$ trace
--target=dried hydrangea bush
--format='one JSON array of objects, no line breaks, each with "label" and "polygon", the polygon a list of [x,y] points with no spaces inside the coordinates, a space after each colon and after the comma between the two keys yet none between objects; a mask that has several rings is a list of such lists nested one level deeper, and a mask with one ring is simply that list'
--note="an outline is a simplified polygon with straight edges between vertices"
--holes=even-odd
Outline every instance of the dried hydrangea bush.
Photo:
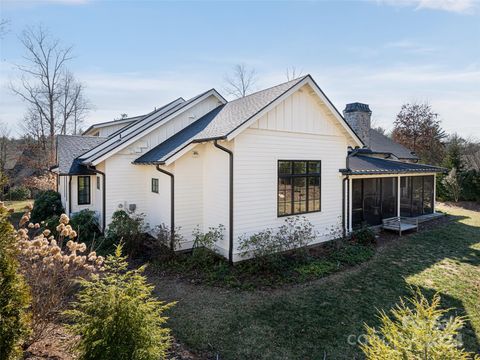
[{"label": "dried hydrangea bush", "polygon": [[66,307],[77,285],[77,279],[88,279],[91,274],[103,270],[103,258],[94,252],[87,253],[87,245],[75,241],[77,234],[69,224],[69,217],[63,213],[56,228],[59,235],[55,238],[49,229],[43,229],[42,224],[30,222],[30,213],[32,206],[28,205],[25,213],[21,219],[16,234],[19,253],[20,268],[30,288],[32,299],[31,309],[32,321],[32,335],[30,339],[30,344],[43,339],[50,334]]}]

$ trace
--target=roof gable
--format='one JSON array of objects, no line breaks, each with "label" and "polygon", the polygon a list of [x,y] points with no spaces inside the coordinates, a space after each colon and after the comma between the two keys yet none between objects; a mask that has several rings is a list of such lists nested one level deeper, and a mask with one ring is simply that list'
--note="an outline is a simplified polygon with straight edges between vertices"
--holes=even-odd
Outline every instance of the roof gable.
[{"label": "roof gable", "polygon": [[107,141],[99,147],[94,149],[86,154],[82,155],[83,163],[95,165],[128,146],[146,134],[151,132],[160,126],[165,124],[178,115],[207,98],[211,96],[215,96],[222,102],[226,101],[215,89],[211,89],[187,101],[180,98],[171,103],[148,115],[139,121],[129,125],[116,134],[111,135]]},{"label": "roof gable", "polygon": [[356,144],[363,145],[362,141],[349,126],[338,111],[315,83],[309,74],[302,77],[249,95],[230,102],[212,111],[186,128],[181,132],[176,134],[137,159],[134,164],[149,163],[162,164],[177,152],[191,144],[216,139],[225,139],[230,140],[279,103],[305,85],[308,84],[337,120],[346,133]]}]

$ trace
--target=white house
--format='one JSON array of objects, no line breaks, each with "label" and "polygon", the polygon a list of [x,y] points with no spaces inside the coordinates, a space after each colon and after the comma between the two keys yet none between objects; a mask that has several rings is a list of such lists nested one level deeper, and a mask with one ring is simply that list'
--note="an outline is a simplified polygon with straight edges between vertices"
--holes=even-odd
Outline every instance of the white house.
[{"label": "white house", "polygon": [[229,102],[213,88],[188,100],[179,98],[145,115],[94,125],[81,136],[57,136],[57,166],[53,169],[58,175],[58,187],[65,209],[71,214],[85,208],[97,211],[102,229],[109,224],[113,212],[121,208],[143,213],[151,227],[164,223],[172,228],[180,227],[185,241],[181,248],[192,247],[192,229],[198,226],[203,230],[223,224],[226,230],[223,243],[218,244],[218,251],[233,262],[240,259],[237,246],[239,236],[281,226],[286,216],[302,214],[308,218],[318,233],[317,243],[331,239],[331,228],[339,226],[347,232],[360,223],[379,224],[382,218],[399,215],[414,216],[434,212],[435,174],[443,169],[417,164],[416,156],[400,145],[370,128],[370,110],[368,105],[357,103],[347,105],[342,116],[311,77],[308,75]]}]

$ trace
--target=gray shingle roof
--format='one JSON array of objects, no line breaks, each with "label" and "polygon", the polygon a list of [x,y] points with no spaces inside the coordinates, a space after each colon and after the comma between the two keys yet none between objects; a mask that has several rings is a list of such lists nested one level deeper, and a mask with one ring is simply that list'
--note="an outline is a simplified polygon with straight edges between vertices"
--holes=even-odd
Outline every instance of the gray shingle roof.
[{"label": "gray shingle roof", "polygon": [[358,155],[348,157],[348,169],[341,169],[340,171],[345,174],[354,175],[388,174],[407,173],[430,172],[445,172],[444,168],[421,164],[387,160],[373,157]]},{"label": "gray shingle roof", "polygon": [[391,153],[400,159],[418,159],[418,157],[412,153],[409,149],[398,143],[374,129],[370,129],[370,148],[373,152],[386,153]]},{"label": "gray shingle roof", "polygon": [[106,138],[96,136],[64,135],[57,135],[57,164],[59,173],[65,175],[89,175],[94,173],[85,166],[81,164],[81,160],[78,159],[81,155],[99,145],[108,139]]},{"label": "gray shingle roof", "polygon": [[134,163],[162,163],[167,159],[169,154],[186,146],[190,143],[200,142],[204,140],[217,139],[224,138],[250,119],[275,100],[307,77],[309,75],[257,92],[230,102],[224,105],[218,107],[201,118],[183,130],[168,139],[137,159]]}]

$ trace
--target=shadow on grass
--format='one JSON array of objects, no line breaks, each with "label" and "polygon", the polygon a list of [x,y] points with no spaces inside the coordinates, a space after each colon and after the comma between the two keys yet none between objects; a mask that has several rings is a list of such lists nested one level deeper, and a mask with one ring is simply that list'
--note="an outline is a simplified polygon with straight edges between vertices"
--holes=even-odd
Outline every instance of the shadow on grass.
[{"label": "shadow on grass", "polygon": [[[377,309],[389,310],[402,297],[411,295],[409,282],[418,285],[430,299],[437,290],[441,294],[443,308],[454,308],[453,314],[473,316],[461,333],[466,350],[480,353],[479,340],[473,328],[480,334],[480,312],[478,301],[479,293],[465,285],[466,277],[471,270],[477,275],[480,264],[480,251],[471,247],[480,242],[480,228],[458,222],[463,218],[457,217],[454,222],[442,227],[403,238],[400,242],[376,255],[373,260],[353,270],[337,274],[305,286],[297,286],[269,292],[254,292],[228,291],[211,289],[195,294],[195,288],[191,287],[183,292],[181,301],[173,311],[171,321],[175,335],[193,349],[207,351],[211,355],[220,354],[220,359],[362,359],[362,354],[356,342],[364,332],[364,322],[373,327],[378,325]],[[456,264],[453,269],[450,262]]]}]

